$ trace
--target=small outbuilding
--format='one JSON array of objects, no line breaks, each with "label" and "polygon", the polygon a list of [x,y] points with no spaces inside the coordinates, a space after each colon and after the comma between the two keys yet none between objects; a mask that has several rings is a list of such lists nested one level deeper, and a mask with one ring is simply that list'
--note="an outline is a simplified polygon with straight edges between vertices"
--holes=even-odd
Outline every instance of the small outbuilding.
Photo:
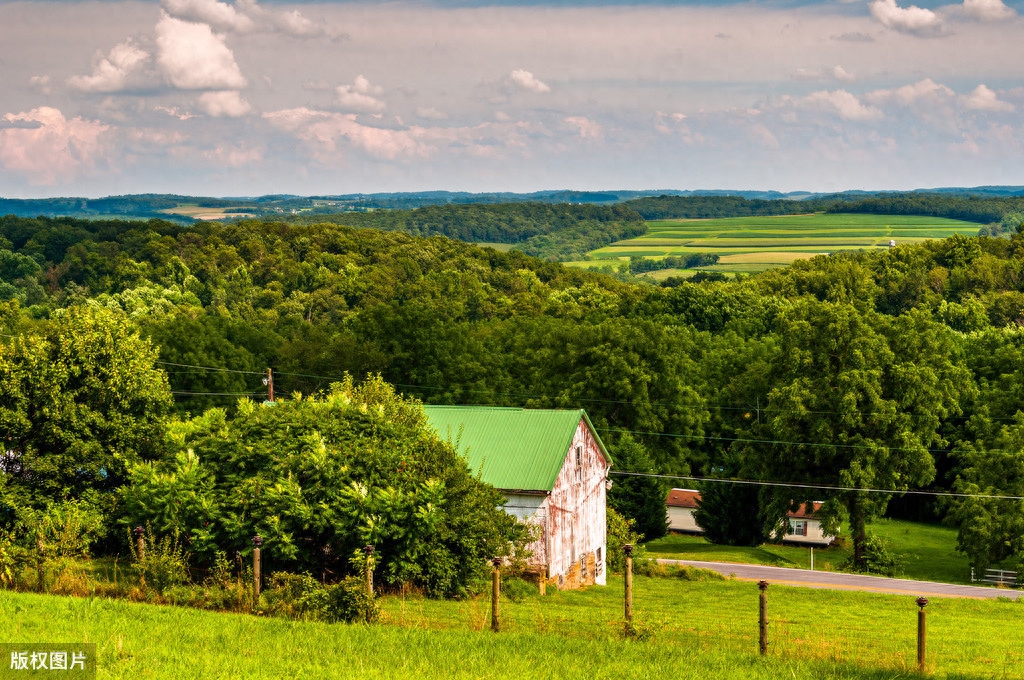
[{"label": "small outbuilding", "polygon": [[[807,504],[803,505],[796,511],[788,512],[786,532],[782,539],[786,543],[795,543],[809,545],[830,545],[836,537],[824,533],[820,520],[815,516],[822,506],[822,502],[815,501],[810,508]],[[666,508],[670,531],[699,534],[704,532],[694,518],[701,496],[699,491],[690,489],[671,489],[666,499]]]},{"label": "small outbuilding", "polygon": [[425,406],[424,410],[430,423],[443,439],[449,439],[465,457],[474,473],[503,492],[507,500],[505,511],[540,528],[540,537],[528,547],[533,552],[528,563],[549,584],[565,589],[606,582],[606,501],[611,458],[585,412],[581,410],[552,410],[467,406]]}]

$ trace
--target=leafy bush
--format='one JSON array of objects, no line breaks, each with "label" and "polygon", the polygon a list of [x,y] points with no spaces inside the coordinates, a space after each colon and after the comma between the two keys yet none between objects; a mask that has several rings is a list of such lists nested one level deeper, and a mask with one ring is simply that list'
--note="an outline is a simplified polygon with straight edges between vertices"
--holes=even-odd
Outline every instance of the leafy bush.
[{"label": "leafy bush", "polygon": [[621,573],[625,570],[625,555],[622,547],[627,544],[633,545],[634,573],[642,573],[645,569],[649,569],[651,560],[647,558],[646,548],[639,543],[643,540],[643,535],[635,531],[635,520],[625,518],[609,506],[607,510],[607,565],[610,572]]},{"label": "leafy bush", "polygon": [[333,585],[324,585],[307,573],[297,574],[278,572],[271,576],[268,589],[261,594],[261,609],[271,615],[295,619],[339,622],[374,621],[379,613],[378,602],[367,592],[365,581],[360,576],[350,576]]},{"label": "leafy bush", "polygon": [[505,598],[512,602],[521,602],[527,598],[538,594],[539,590],[537,586],[521,578],[515,577],[503,578],[501,582],[501,595]]},{"label": "leafy bush", "polygon": [[905,563],[906,555],[895,553],[890,541],[882,537],[870,533],[866,540],[864,552],[865,567],[858,569],[852,556],[840,567],[846,571],[858,571],[892,577],[896,577],[902,574]]}]

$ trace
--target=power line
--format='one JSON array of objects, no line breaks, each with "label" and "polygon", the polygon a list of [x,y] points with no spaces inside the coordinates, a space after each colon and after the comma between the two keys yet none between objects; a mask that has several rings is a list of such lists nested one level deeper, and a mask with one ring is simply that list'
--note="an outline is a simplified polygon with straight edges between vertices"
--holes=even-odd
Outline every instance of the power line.
[{"label": "power line", "polygon": [[225,372],[244,374],[263,375],[263,373],[258,371],[252,371],[240,370],[218,367],[212,367],[186,364],[162,361],[156,361],[153,363],[185,368],[194,368],[208,371]]},{"label": "power line", "polygon": [[664,479],[676,479],[692,481],[745,485],[819,490],[849,492],[879,493],[883,494],[896,495],[906,494],[939,497],[973,498],[1006,500],[1024,500],[1024,496],[985,494],[972,494],[936,491],[879,489],[871,488],[847,487],[828,485],[734,479],[701,477],[618,471],[610,470],[609,474],[615,475]]}]

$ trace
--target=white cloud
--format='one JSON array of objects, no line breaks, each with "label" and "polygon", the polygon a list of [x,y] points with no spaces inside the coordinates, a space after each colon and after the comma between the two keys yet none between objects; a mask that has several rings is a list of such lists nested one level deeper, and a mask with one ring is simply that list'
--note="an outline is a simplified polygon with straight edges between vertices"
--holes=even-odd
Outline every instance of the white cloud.
[{"label": "white cloud", "polygon": [[107,125],[78,117],[68,120],[61,111],[50,107],[40,107],[27,112],[7,113],[1,120],[16,127],[0,128],[0,166],[22,174],[34,185],[51,185],[74,179],[83,170],[92,168],[106,156],[106,146],[101,139],[102,134],[111,128]]},{"label": "white cloud", "polygon": [[895,0],[873,0],[869,5],[871,15],[880,23],[887,28],[921,37],[937,36],[945,31],[941,16],[930,10],[912,5],[906,8],[899,7]]},{"label": "white cloud", "polygon": [[235,61],[233,54],[224,41],[224,36],[213,32],[211,26],[183,21],[164,14],[156,26],[156,38],[158,49],[157,61],[169,83],[180,89],[234,90],[246,87],[247,83]]},{"label": "white cloud", "polygon": [[240,32],[249,32],[255,28],[255,24],[251,18],[240,12],[233,6],[217,0],[162,0],[162,5],[167,13],[177,18],[196,23],[205,23],[216,29]]},{"label": "white cloud", "polygon": [[443,112],[433,107],[418,107],[415,112],[417,117],[428,120],[444,120],[449,117]]},{"label": "white cloud", "polygon": [[848,83],[852,82],[856,79],[854,75],[848,72],[840,65],[819,70],[812,70],[800,68],[790,77],[795,80],[806,81],[812,81],[833,80],[844,83]]},{"label": "white cloud", "polygon": [[50,76],[46,75],[41,76],[34,76],[30,77],[29,82],[30,86],[35,89],[46,95],[51,93],[50,81],[51,82]]},{"label": "white cloud", "polygon": [[265,113],[262,117],[277,127],[292,134],[312,148],[314,156],[322,162],[332,162],[346,143],[358,148],[375,157],[388,160],[411,156],[424,156],[432,150],[424,128],[416,127],[397,129],[378,128],[360,124],[354,114],[342,114],[313,110],[304,107]]},{"label": "white cloud", "polygon": [[892,101],[901,105],[911,107],[919,105],[932,106],[943,100],[947,100],[955,95],[954,91],[946,86],[935,82],[929,78],[927,78],[912,84],[893,89],[883,89],[874,91],[864,96],[866,100],[875,104],[880,104]]},{"label": "white cloud", "polygon": [[966,17],[978,21],[1000,21],[1009,19],[1016,15],[1015,11],[1007,6],[1000,0],[964,0],[963,5],[959,8],[960,12]]},{"label": "white cloud", "polygon": [[563,118],[563,122],[577,128],[579,137],[585,139],[592,139],[601,138],[603,135],[602,127],[598,123],[583,116],[570,116]]},{"label": "white cloud", "polygon": [[983,84],[979,84],[971,94],[961,97],[961,101],[966,108],[973,110],[995,112],[1009,112],[1015,110],[1015,106],[1011,103],[999,100],[996,93]]},{"label": "white cloud", "polygon": [[129,77],[134,70],[148,59],[150,55],[136,45],[129,39],[112,48],[107,56],[97,55],[97,61],[93,68],[92,74],[87,76],[75,76],[68,78],[67,83],[72,87],[85,92],[116,92],[125,88]]},{"label": "white cloud", "polygon": [[359,74],[352,85],[343,85],[336,88],[336,102],[343,110],[365,113],[380,113],[386,109],[386,103],[377,97],[383,94],[383,88],[371,85],[368,79]]},{"label": "white cloud", "polygon": [[515,85],[520,88],[537,93],[545,93],[550,92],[550,87],[546,84],[535,77],[531,72],[521,69],[516,69],[511,72],[508,79]]},{"label": "white cloud", "polygon": [[206,92],[199,96],[197,103],[204,112],[213,117],[242,117],[251,110],[251,105],[236,91],[219,91],[217,92]]},{"label": "white cloud", "polygon": [[840,89],[833,91],[820,91],[812,93],[798,102],[801,106],[809,106],[815,108],[821,108],[836,112],[843,120],[858,121],[875,120],[883,117],[883,113],[873,106],[866,106],[854,95],[845,90]]}]

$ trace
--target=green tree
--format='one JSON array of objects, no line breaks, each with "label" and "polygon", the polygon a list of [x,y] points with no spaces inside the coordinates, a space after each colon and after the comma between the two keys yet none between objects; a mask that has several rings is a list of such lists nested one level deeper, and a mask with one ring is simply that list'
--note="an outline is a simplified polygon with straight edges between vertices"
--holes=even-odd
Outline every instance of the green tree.
[{"label": "green tree", "polygon": [[[646,540],[652,540],[664,536],[668,529],[667,515],[665,502],[666,486],[654,477],[620,475],[615,476],[614,483],[608,494],[608,505],[624,517],[635,521],[635,529],[644,536]],[[633,472],[641,475],[655,473],[654,464],[645,447],[633,438],[631,434],[625,433],[612,447],[612,457],[618,470],[624,472]]]},{"label": "green tree", "polygon": [[153,367],[158,351],[147,341],[142,339],[123,315],[82,306],[60,311],[37,330],[0,342],[0,431],[4,431],[6,453],[2,461],[9,496],[14,489],[23,502],[39,506],[64,498],[79,498],[88,492],[110,492],[125,482],[129,465],[161,455],[164,418],[171,402],[165,374]]}]

